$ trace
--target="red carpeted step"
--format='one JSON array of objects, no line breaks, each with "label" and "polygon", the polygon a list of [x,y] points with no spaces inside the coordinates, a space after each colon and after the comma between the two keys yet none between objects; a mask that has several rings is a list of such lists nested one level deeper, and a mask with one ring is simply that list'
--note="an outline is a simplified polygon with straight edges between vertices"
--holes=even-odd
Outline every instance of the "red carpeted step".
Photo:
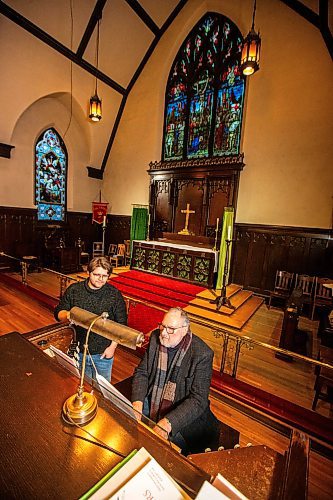
[{"label": "red carpeted step", "polygon": [[127,272],[121,273],[122,277],[131,280],[139,281],[171,290],[180,293],[188,295],[192,297],[206,289],[203,287],[174,279],[169,278],[162,276],[144,272],[140,271],[131,270]]},{"label": "red carpeted step", "polygon": [[137,289],[132,286],[127,286],[122,283],[118,283],[117,280],[112,280],[112,284],[120,290],[123,294],[146,301],[148,301],[152,303],[163,307],[167,309],[173,307],[181,307],[183,308],[187,306],[188,302],[181,301],[175,300],[165,297],[159,296],[153,293],[144,291],[145,290]]},{"label": "red carpeted step", "polygon": [[130,279],[126,279],[125,273],[121,273],[123,274],[111,279],[112,284],[118,283],[133,288],[137,290],[141,290],[155,294],[160,296],[162,300],[166,297],[179,301],[188,303],[195,298],[195,296],[183,293],[180,293],[172,289],[168,289],[164,287],[157,286],[153,284],[147,282],[136,280]]}]

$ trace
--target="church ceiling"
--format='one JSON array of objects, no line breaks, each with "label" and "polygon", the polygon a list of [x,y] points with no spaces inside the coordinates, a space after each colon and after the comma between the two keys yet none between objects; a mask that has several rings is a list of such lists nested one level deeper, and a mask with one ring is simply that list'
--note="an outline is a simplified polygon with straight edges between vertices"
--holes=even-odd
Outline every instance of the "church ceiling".
[{"label": "church ceiling", "polygon": [[[161,37],[189,0],[18,0],[0,1],[0,13],[69,59],[118,93],[121,100],[100,169],[90,169],[89,175],[99,177],[103,174],[127,97]],[[332,54],[332,35],[329,28],[330,13],[328,0],[280,0],[320,30],[328,48]],[[97,23],[100,18],[100,38],[98,71],[96,67],[96,43]]]}]

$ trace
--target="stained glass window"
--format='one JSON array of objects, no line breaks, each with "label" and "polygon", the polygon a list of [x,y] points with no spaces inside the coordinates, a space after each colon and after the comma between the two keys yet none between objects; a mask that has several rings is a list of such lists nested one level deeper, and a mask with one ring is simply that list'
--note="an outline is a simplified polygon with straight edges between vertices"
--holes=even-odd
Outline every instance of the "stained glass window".
[{"label": "stained glass window", "polygon": [[172,66],[168,81],[166,94],[163,151],[163,160],[174,160],[215,156],[235,155],[239,153],[245,84],[244,79],[239,71],[242,41],[242,36],[236,25],[223,15],[208,12],[197,24],[182,45]]},{"label": "stained glass window", "polygon": [[65,221],[66,201],[67,167],[68,159],[66,147],[61,138],[55,130],[51,128],[41,134],[36,143],[35,152],[35,202],[37,206],[38,220],[43,221]]}]

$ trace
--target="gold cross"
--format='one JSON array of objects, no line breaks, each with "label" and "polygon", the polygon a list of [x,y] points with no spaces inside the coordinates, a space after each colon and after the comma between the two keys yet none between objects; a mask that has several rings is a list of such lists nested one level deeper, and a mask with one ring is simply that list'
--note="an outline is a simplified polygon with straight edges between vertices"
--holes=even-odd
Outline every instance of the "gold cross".
[{"label": "gold cross", "polygon": [[186,214],[185,223],[185,227],[181,232],[180,230],[179,234],[187,234],[187,235],[191,234],[188,229],[189,218],[190,214],[195,213],[195,211],[194,210],[190,210],[190,205],[188,202],[186,210],[181,210],[181,213],[185,213]]}]

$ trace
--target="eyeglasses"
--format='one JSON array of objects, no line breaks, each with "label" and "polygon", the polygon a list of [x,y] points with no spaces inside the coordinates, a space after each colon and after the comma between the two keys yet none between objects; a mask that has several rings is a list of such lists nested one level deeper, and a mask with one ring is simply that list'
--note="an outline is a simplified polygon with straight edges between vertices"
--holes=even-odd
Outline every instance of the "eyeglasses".
[{"label": "eyeglasses", "polygon": [[162,324],[164,323],[160,323],[158,324],[160,331],[166,330],[166,332],[170,335],[174,334],[176,330],[180,329],[186,326],[187,325],[183,325],[178,327],[170,327],[166,325]]},{"label": "eyeglasses", "polygon": [[92,273],[93,276],[97,279],[107,280],[109,277],[108,273],[107,275],[102,274]]}]

